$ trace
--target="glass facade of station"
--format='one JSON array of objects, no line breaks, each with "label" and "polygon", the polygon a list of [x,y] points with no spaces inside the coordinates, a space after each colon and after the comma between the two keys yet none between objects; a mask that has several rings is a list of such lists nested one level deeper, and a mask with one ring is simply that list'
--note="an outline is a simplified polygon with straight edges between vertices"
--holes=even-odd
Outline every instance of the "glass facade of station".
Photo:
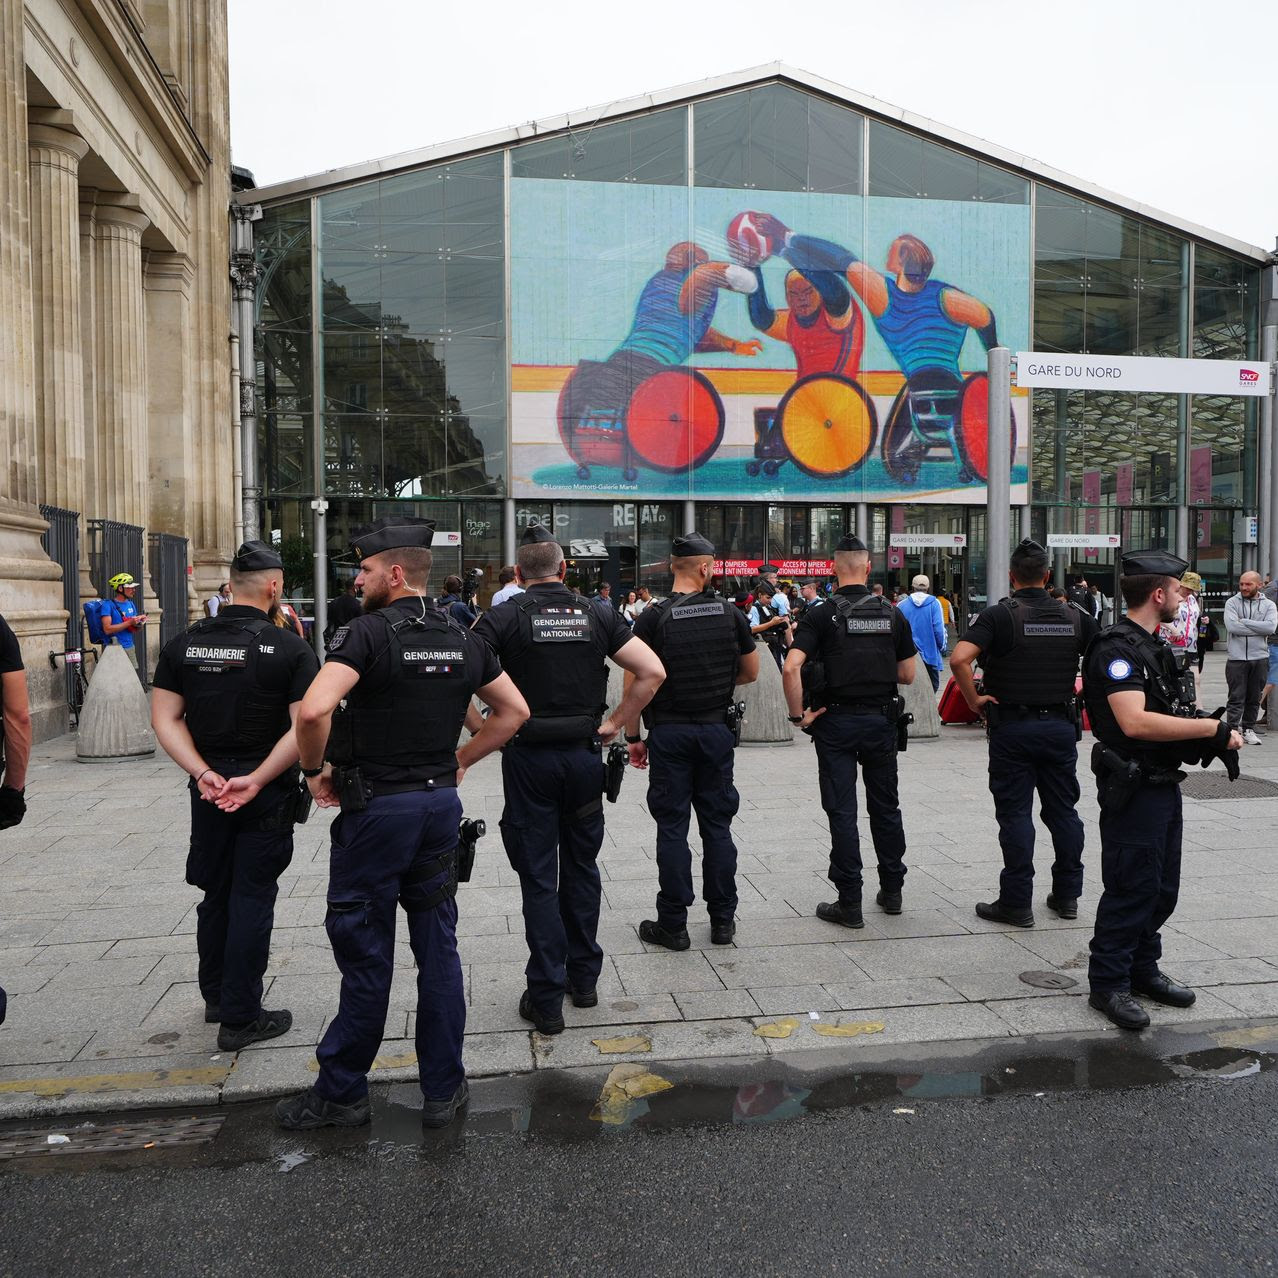
[{"label": "glass facade of station", "polygon": [[[880,577],[902,582],[921,566],[952,590],[983,580],[984,506],[961,473],[949,488],[908,473],[895,487],[874,479],[870,462],[845,478],[811,480],[789,465],[773,483],[744,481],[751,433],[789,385],[729,352],[708,373],[732,431],[744,432],[739,456],[675,478],[639,467],[576,479],[554,432],[555,399],[576,361],[602,360],[615,341],[585,330],[611,303],[593,296],[615,266],[617,305],[629,307],[653,265],[626,247],[651,240],[650,218],[687,226],[682,238],[700,243],[725,208],[815,209],[877,268],[889,232],[961,220],[967,229],[953,244],[945,267],[1019,299],[997,307],[1002,344],[1043,351],[1249,359],[1258,356],[1259,264],[788,85],[775,82],[267,205],[255,229],[259,263],[257,352],[263,528],[284,549],[292,594],[309,599],[313,497],[327,497],[330,556],[343,555],[353,527],[392,511],[430,516],[461,541],[437,553],[437,574],[479,567],[492,590],[508,536],[535,520],[551,524],[574,551],[575,580],[665,588],[667,546],[695,500],[697,522],[742,573],[761,560],[792,564],[795,577],[818,571],[862,503],[877,549],[893,531],[967,533],[968,553],[879,554]],[[1120,533],[1124,544],[1176,545],[1178,518],[1188,511],[1190,555],[1216,592],[1241,568],[1243,516],[1256,513],[1256,399],[1038,391],[1019,398],[1021,482],[1033,532]],[[903,379],[882,354],[869,321],[863,381],[882,423]],[[620,220],[613,242],[594,251],[591,271],[556,243],[589,240],[599,208]],[[737,339],[752,338],[742,298],[721,324]],[[1071,561],[1071,569],[1111,574],[1112,558],[1097,552]],[[963,376],[970,378],[984,353],[969,334]],[[548,232],[534,235],[519,211],[534,208]],[[536,297],[524,281],[556,276]],[[333,592],[351,567],[333,566]],[[768,277],[775,306],[786,293]]]}]

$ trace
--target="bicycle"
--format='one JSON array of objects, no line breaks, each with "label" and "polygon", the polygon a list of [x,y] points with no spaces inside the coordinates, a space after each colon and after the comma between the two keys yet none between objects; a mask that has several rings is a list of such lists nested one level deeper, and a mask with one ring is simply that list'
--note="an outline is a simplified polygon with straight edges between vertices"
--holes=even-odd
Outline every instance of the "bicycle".
[{"label": "bicycle", "polygon": [[91,657],[96,662],[99,656],[97,648],[69,648],[62,651],[52,650],[48,653],[50,667],[56,671],[58,658],[63,659],[67,682],[68,705],[72,719],[71,728],[78,727],[80,714],[87,694],[89,680],[86,671],[86,658]]}]

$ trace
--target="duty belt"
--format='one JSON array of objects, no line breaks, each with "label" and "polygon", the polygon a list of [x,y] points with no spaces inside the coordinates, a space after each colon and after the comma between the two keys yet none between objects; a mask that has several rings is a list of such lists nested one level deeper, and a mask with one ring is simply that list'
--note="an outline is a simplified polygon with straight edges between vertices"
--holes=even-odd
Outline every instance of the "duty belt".
[{"label": "duty belt", "polygon": [[650,726],[656,726],[669,724],[688,725],[714,725],[724,723],[727,707],[717,711],[708,711],[697,714],[682,715],[676,712],[649,711]]},{"label": "duty belt", "polygon": [[997,709],[997,718],[1002,719],[1044,719],[1053,718],[1072,719],[1074,712],[1072,705],[1060,703],[1043,706],[1035,706],[998,702],[991,705],[990,709]]},{"label": "duty belt", "polygon": [[835,710],[854,715],[859,715],[887,717],[890,711],[894,708],[891,702],[873,704],[833,700],[826,702],[826,709]]},{"label": "duty belt", "polygon": [[369,797],[378,797],[420,791],[432,791],[436,789],[446,789],[454,787],[444,783],[443,778],[434,778],[430,780],[397,783],[367,782],[365,787]]}]

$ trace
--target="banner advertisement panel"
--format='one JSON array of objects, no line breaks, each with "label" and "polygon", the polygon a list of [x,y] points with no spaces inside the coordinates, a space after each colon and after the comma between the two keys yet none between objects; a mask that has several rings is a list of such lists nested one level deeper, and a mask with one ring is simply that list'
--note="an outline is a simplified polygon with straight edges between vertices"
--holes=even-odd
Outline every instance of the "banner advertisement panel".
[{"label": "banner advertisement panel", "polygon": [[[986,348],[1023,345],[1029,333],[1031,236],[1027,205],[512,178],[510,183],[512,492],[517,496],[822,502],[836,500],[985,503],[988,466]],[[1028,396],[1014,391],[1012,503],[1028,501]]]}]

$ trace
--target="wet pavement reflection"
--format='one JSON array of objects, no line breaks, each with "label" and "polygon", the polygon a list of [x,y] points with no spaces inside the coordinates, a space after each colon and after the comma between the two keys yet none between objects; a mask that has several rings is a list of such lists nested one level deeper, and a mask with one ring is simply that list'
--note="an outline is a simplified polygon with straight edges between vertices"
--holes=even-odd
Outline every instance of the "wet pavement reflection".
[{"label": "wet pavement reflection", "polygon": [[718,1061],[632,1063],[474,1080],[466,1118],[441,1132],[421,1129],[419,1092],[413,1083],[375,1084],[371,1128],[285,1134],[271,1124],[272,1100],[197,1110],[173,1110],[26,1120],[0,1124],[0,1172],[38,1175],[84,1170],[238,1166],[273,1162],[281,1174],[304,1173],[309,1162],[332,1157],[414,1161],[463,1157],[469,1142],[507,1139],[570,1142],[612,1140],[695,1127],[809,1121],[862,1108],[889,1106],[904,1118],[919,1113],[924,1103],[976,1097],[990,1101],[1085,1091],[1243,1083],[1278,1064],[1278,1021],[1239,1026],[1167,1028],[1141,1036],[1112,1034],[874,1048],[853,1053],[838,1049]]}]

